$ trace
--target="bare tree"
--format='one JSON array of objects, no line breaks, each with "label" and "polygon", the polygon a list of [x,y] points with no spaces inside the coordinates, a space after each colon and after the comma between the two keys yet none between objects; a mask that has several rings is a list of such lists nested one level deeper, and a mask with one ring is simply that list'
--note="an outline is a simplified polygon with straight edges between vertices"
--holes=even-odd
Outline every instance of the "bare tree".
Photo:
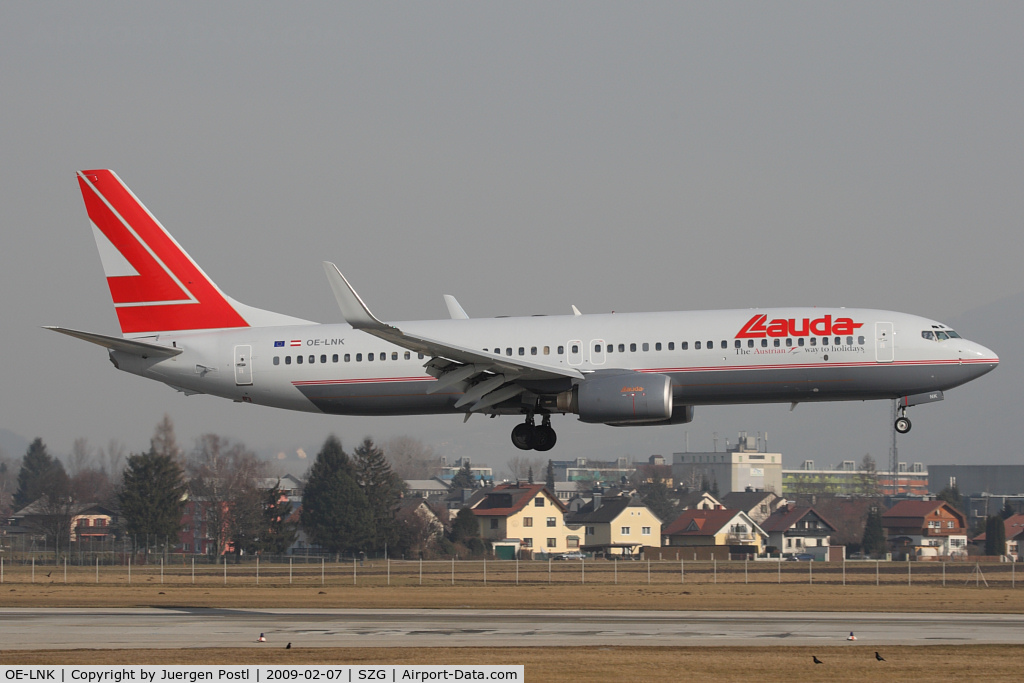
[{"label": "bare tree", "polygon": [[233,536],[247,536],[251,532],[244,525],[258,518],[247,509],[261,499],[253,493],[258,489],[259,478],[263,476],[265,465],[241,443],[233,443],[229,440],[214,434],[208,434],[199,438],[192,456],[187,464],[190,496],[194,502],[202,508],[208,536],[214,541],[215,553],[218,557],[225,553]]},{"label": "bare tree", "polygon": [[381,444],[394,473],[404,480],[409,479],[427,479],[433,476],[440,463],[440,458],[431,447],[425,444],[421,440],[408,436],[399,436],[391,439]]},{"label": "bare tree", "polygon": [[117,478],[124,467],[127,450],[123,444],[115,439],[111,439],[105,449],[101,449],[99,455],[100,469],[113,479]]},{"label": "bare tree", "polygon": [[83,437],[79,437],[74,440],[71,452],[68,457],[67,473],[73,477],[77,474],[93,466],[94,450],[88,443],[87,439]]},{"label": "bare tree", "polygon": [[32,506],[35,526],[42,532],[54,549],[55,565],[59,560],[62,552],[66,552],[70,546],[72,523],[79,507],[71,481],[63,469],[53,468],[45,474],[41,486],[42,494]]},{"label": "bare tree", "polygon": [[528,480],[531,468],[535,474],[543,472],[546,466],[546,460],[541,457],[535,457],[531,458],[526,456],[518,455],[511,457],[506,466],[511,475],[512,479],[519,481],[524,481]]}]

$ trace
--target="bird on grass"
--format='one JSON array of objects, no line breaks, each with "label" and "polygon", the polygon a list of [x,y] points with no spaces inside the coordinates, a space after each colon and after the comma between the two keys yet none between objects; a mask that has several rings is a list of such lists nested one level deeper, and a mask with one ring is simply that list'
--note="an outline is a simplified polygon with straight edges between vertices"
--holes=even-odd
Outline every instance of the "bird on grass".
[{"label": "bird on grass", "polygon": [[882,662],[886,661],[876,650],[875,655],[875,659],[878,661]]},{"label": "bird on grass", "polygon": [[290,641],[286,646],[285,649],[291,649],[292,645]]},{"label": "bird on grass", "polygon": [[812,659],[815,664],[822,664],[823,662],[816,657],[816,655],[812,655]]}]

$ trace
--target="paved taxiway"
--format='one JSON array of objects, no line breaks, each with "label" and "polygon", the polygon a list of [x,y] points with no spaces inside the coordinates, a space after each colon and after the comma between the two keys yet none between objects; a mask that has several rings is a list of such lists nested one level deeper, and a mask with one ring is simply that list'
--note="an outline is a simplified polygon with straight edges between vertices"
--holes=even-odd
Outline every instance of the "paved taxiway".
[{"label": "paved taxiway", "polygon": [[[93,649],[237,647],[276,647],[292,642],[294,647],[580,646],[587,645],[710,646],[804,645],[841,644],[852,630],[860,644],[896,645],[1024,643],[1024,615],[743,612],[624,611],[580,610],[380,610],[328,609],[322,610],[159,608],[111,609],[44,609],[15,608],[0,610],[0,628],[3,650],[88,648]],[[260,632],[266,633],[268,643],[255,643]]]}]

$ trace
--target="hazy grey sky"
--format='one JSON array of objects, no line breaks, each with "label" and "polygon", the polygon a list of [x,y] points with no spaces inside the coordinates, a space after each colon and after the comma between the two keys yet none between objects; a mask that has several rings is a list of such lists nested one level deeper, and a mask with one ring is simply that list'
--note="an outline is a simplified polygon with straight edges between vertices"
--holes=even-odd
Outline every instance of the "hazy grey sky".
[{"label": "hazy grey sky", "polygon": [[[60,454],[80,435],[99,446],[114,436],[141,450],[165,411],[175,420],[182,442],[213,430],[265,451],[316,448],[331,431],[350,444],[365,436],[418,435],[444,453],[500,464],[511,455],[512,418],[340,418],[278,411],[176,392],[112,369],[104,350],[38,329],[51,323],[111,334],[119,331],[73,172],[83,168],[112,167],[225,291],[247,304],[324,322],[341,320],[319,263],[335,260],[379,317],[396,320],[446,316],[441,294],[453,293],[472,316],[589,312],[799,305],[843,305],[897,309],[951,322],[1024,292],[1021,268],[1024,142],[1024,6],[1019,3],[643,3],[6,3],[0,8],[3,240],[0,252],[0,428],[43,438]],[[734,441],[737,430],[766,431],[791,466],[808,457],[823,463],[889,452],[888,404],[698,408],[694,424],[669,428],[595,428],[561,417],[555,458],[641,456],[682,450],[687,430],[692,448],[711,448],[713,431]],[[1019,457],[1017,406],[1002,423],[992,421],[993,387],[1020,390],[997,379],[1016,350],[963,328],[959,331],[1001,353],[1004,368],[913,412],[914,432],[901,439],[901,461],[952,462],[967,444],[987,444],[996,462]]]}]

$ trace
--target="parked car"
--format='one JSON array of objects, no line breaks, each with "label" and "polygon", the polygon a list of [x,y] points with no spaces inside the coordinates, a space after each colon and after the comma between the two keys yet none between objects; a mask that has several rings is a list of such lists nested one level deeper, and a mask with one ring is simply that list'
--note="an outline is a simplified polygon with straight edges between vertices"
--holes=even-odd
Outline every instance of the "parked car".
[{"label": "parked car", "polygon": [[810,554],[806,553],[802,553],[790,555],[787,559],[787,561],[814,561],[814,556]]},{"label": "parked car", "polygon": [[585,559],[585,555],[581,552],[577,551],[568,552],[557,555],[553,558],[556,560],[581,560]]}]

